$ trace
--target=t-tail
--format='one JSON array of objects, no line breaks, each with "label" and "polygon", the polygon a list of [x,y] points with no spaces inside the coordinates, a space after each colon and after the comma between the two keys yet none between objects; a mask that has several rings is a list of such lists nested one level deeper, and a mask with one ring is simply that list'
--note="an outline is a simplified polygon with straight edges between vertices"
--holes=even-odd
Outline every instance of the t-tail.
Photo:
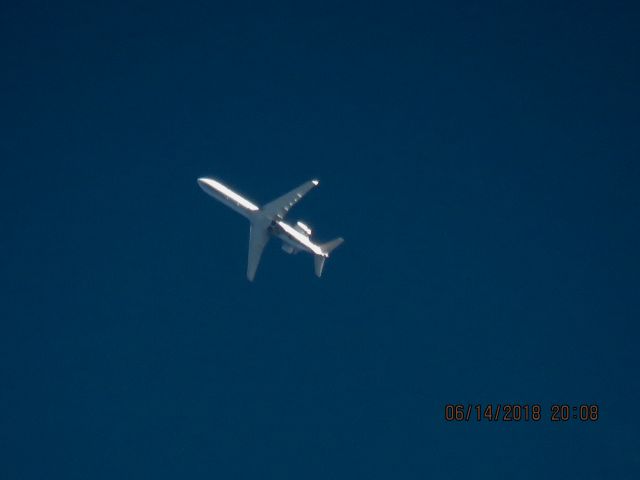
[{"label": "t-tail", "polygon": [[323,254],[314,256],[314,264],[315,272],[316,276],[321,277],[325,261],[329,256],[329,254],[341,244],[343,243],[344,239],[340,237],[333,240],[323,244],[319,245],[323,253]]}]

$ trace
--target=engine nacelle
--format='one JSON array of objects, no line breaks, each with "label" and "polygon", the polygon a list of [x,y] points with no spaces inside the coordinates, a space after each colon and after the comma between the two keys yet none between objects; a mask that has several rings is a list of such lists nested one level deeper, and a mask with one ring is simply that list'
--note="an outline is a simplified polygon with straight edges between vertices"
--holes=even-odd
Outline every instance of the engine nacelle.
[{"label": "engine nacelle", "polygon": [[300,221],[298,221],[294,227],[297,231],[307,236],[307,237],[311,236],[312,232],[311,228],[307,226],[307,225]]},{"label": "engine nacelle", "polygon": [[289,254],[292,254],[297,253],[295,248],[289,244],[283,243],[282,246],[282,250]]}]

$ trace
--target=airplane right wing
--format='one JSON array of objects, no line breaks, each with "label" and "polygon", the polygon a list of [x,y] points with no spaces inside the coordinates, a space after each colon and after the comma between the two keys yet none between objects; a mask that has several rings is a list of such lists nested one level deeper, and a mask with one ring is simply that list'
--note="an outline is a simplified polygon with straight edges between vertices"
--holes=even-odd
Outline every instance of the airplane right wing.
[{"label": "airplane right wing", "polygon": [[250,227],[250,234],[248,256],[247,275],[248,281],[253,281],[257,269],[261,258],[262,253],[269,239],[269,234],[267,229],[262,229],[252,224]]},{"label": "airplane right wing", "polygon": [[276,218],[283,219],[291,208],[307,193],[313,188],[319,184],[318,180],[310,180],[275,200],[264,205],[262,210],[269,218],[274,219]]}]

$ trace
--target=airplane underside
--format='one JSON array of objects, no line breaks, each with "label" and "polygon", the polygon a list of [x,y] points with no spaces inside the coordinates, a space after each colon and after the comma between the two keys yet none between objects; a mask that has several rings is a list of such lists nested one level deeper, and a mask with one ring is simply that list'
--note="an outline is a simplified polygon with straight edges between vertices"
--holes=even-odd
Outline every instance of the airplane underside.
[{"label": "airplane underside", "polygon": [[282,250],[290,254],[295,254],[301,251],[310,252],[314,257],[314,271],[319,278],[322,274],[324,263],[330,252],[339,246],[344,240],[340,237],[324,244],[316,244],[310,239],[312,232],[307,225],[299,221],[293,226],[283,221],[290,209],[309,191],[318,184],[318,180],[311,180],[273,201],[266,204],[261,208],[216,180],[208,178],[198,178],[198,184],[209,195],[247,218],[250,222],[250,231],[247,268],[247,277],[251,282],[255,277],[262,253],[272,235],[282,240]]}]

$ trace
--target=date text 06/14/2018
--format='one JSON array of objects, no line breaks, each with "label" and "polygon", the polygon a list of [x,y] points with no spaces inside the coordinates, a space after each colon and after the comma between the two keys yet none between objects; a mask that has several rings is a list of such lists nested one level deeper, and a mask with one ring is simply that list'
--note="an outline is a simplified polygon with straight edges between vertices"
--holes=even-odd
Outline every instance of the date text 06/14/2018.
[{"label": "date text 06/14/2018", "polygon": [[496,422],[537,422],[543,420],[548,420],[554,422],[594,422],[599,419],[600,409],[598,404],[552,404],[549,408],[545,408],[538,404],[533,404],[491,403],[489,404],[446,404],[444,410],[444,419],[448,422],[467,422],[474,421],[479,422],[483,421]]}]

